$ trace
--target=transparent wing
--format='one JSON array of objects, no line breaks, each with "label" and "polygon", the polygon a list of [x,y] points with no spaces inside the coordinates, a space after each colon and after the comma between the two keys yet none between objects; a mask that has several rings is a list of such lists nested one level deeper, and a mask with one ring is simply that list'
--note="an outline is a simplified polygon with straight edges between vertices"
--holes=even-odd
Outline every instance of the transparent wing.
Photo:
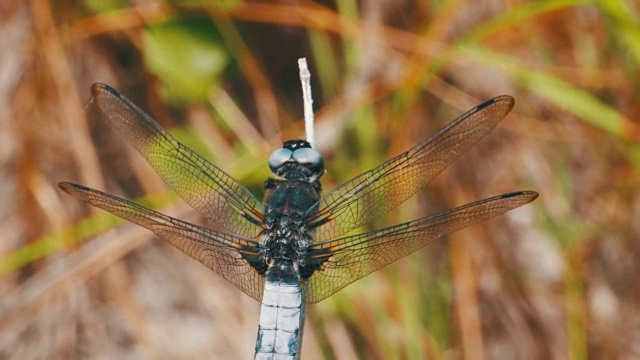
[{"label": "transparent wing", "polygon": [[322,300],[355,281],[417,250],[444,235],[499,215],[533,201],[539,195],[534,191],[522,191],[489,198],[435,214],[427,217],[379,230],[320,243],[312,244],[307,256],[310,262],[323,262],[320,268],[314,272],[307,282],[305,297],[307,302],[314,303]]},{"label": "transparent wing", "polygon": [[107,85],[95,83],[92,87],[93,104],[109,121],[146,159],[167,184],[183,198],[186,202],[213,222],[243,237],[253,238],[259,233],[263,210],[262,205],[245,187],[220,169],[186,147],[163,129],[150,117],[128,99]]},{"label": "transparent wing", "polygon": [[149,229],[172,245],[203,264],[236,286],[248,295],[261,302],[264,278],[251,266],[250,261],[259,261],[259,244],[254,241],[215,231],[182,221],[146,208],[124,199],[76,184],[68,183],[59,183],[62,189],[75,197],[114,214],[120,217]]},{"label": "transparent wing", "polygon": [[368,171],[346,182],[325,195],[314,209],[310,209],[310,213],[316,208],[320,211],[310,217],[309,226],[315,229],[315,240],[319,242],[332,239],[375,219],[402,203],[433,179],[450,164],[485,136],[500,122],[513,107],[515,101],[509,96],[499,96],[473,108],[431,136],[425,139],[407,151]]}]

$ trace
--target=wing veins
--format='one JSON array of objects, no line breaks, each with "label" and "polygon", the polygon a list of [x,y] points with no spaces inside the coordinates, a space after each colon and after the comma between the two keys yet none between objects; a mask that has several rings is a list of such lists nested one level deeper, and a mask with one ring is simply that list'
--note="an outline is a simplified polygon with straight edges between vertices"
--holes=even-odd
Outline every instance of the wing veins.
[{"label": "wing veins", "polygon": [[319,243],[312,244],[309,252],[312,258],[325,258],[326,260],[310,278],[306,298],[310,302],[317,302],[331,295],[351,283],[423,247],[444,235],[499,215],[533,201],[539,195],[531,190],[496,196],[437,213],[433,215],[382,229]]},{"label": "wing veins", "polygon": [[258,257],[259,242],[225,233],[212,230],[174,218],[113,195],[72,183],[61,183],[60,187],[66,192],[73,196],[129,221],[133,222],[150,230],[175,247],[206,266],[230,282],[255,299],[260,300],[262,295],[262,276],[258,274],[250,264],[249,259]]},{"label": "wing veins", "polygon": [[[316,226],[316,241],[323,241],[340,235],[371,221],[399,205],[428,183],[451,163],[481,139],[502,120],[513,106],[513,99],[508,96],[502,96],[490,100],[469,110],[446,126],[409,149],[375,168],[351,179],[321,198],[318,203],[319,212],[312,216],[309,223]],[[385,192],[396,191],[397,193],[377,201],[376,206],[365,206],[366,199],[385,197]],[[388,182],[380,183],[380,180],[386,178]]]},{"label": "wing veins", "polygon": [[[259,224],[264,207],[245,187],[223,171],[182,144],[178,141],[131,101],[113,89],[103,84],[94,84],[92,90],[94,106],[147,160],[168,185],[193,207],[213,222],[241,236],[256,236],[260,231]],[[171,171],[177,167],[186,170],[182,172]]]}]

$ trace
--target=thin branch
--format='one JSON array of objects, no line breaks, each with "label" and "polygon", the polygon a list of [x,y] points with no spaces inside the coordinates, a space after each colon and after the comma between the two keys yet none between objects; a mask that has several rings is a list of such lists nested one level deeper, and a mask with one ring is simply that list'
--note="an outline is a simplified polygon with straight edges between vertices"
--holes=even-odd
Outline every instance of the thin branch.
[{"label": "thin branch", "polygon": [[311,75],[307,66],[306,58],[300,58],[298,60],[300,80],[301,82],[303,95],[305,127],[306,135],[306,141],[309,142],[312,147],[315,147],[314,120],[314,116],[312,104],[313,104],[310,81]]}]

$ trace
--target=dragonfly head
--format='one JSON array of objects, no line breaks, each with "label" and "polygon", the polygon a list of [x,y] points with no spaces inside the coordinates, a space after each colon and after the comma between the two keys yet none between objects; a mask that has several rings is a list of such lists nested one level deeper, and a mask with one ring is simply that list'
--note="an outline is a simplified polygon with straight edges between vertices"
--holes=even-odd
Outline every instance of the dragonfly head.
[{"label": "dragonfly head", "polygon": [[283,143],[283,147],[273,152],[269,159],[269,165],[273,174],[279,177],[287,179],[307,179],[310,181],[314,181],[320,177],[324,172],[324,162],[322,157],[319,152],[312,148],[308,142],[303,140],[290,140]]}]

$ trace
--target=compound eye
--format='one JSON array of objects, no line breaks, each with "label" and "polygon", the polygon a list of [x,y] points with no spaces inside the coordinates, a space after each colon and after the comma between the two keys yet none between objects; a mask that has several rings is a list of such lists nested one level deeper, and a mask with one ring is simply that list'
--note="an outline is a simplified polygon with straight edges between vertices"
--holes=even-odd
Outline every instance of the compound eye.
[{"label": "compound eye", "polygon": [[321,154],[312,148],[298,148],[293,153],[293,158],[297,164],[302,165],[310,170],[315,174],[321,174],[324,169],[324,162]]},{"label": "compound eye", "polygon": [[277,174],[277,169],[279,168],[292,158],[293,151],[289,149],[284,148],[280,148],[272,153],[269,158],[269,166],[271,170],[274,174]]}]

